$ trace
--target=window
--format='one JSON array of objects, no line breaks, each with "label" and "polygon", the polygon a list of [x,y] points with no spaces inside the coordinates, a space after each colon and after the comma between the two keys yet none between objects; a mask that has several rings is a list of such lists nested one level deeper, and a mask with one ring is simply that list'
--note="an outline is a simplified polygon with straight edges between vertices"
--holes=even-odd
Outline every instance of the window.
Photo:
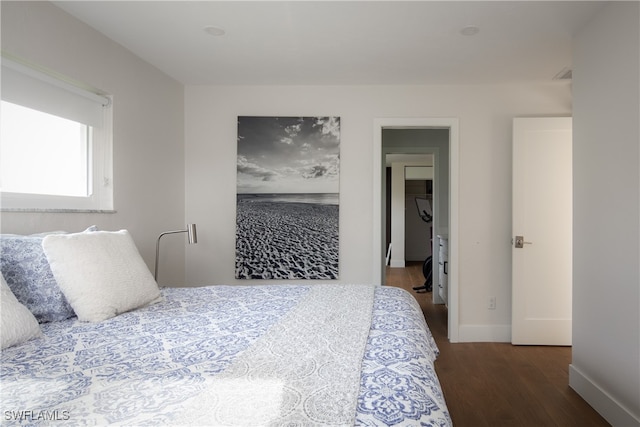
[{"label": "window", "polygon": [[87,125],[3,101],[0,106],[2,116],[2,126],[0,130],[0,150],[2,154],[0,161],[0,180],[3,192],[87,197],[90,193],[89,184],[90,169],[88,160],[90,136]]},{"label": "window", "polygon": [[111,114],[110,99],[93,91],[82,88],[65,80],[26,66],[2,57],[2,86],[0,108],[0,191],[3,210],[38,210],[42,209],[63,210],[113,210],[111,175],[112,171],[111,128]]}]

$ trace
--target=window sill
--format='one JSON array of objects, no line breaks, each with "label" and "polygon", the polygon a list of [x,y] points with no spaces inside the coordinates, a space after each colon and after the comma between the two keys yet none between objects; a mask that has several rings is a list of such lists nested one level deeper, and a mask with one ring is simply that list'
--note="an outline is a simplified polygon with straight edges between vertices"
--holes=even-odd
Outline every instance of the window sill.
[{"label": "window sill", "polygon": [[0,208],[0,212],[12,212],[35,213],[64,213],[103,214],[113,214],[118,212],[115,210],[104,210],[82,209],[49,209],[27,208],[22,209],[20,208]]}]

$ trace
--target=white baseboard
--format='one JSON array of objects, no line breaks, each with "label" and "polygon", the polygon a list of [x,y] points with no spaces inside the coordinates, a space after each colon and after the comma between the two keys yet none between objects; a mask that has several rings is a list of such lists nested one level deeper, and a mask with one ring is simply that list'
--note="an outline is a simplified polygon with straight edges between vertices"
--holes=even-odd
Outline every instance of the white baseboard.
[{"label": "white baseboard", "polygon": [[459,327],[458,342],[511,342],[511,325],[460,325]]},{"label": "white baseboard", "polygon": [[405,266],[405,260],[397,260],[391,259],[390,263],[390,267],[395,268],[404,268]]},{"label": "white baseboard", "polygon": [[615,427],[640,427],[640,418],[634,415],[588,377],[576,367],[572,363],[569,367],[569,386],[575,391],[608,422]]}]

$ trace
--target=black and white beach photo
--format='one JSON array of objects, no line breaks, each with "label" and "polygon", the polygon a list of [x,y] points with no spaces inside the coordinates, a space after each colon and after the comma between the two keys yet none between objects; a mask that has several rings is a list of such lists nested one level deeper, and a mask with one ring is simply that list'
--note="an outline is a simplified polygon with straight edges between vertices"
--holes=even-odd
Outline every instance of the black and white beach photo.
[{"label": "black and white beach photo", "polygon": [[339,173],[340,118],[331,116],[319,117],[274,117],[238,116],[236,249],[235,274],[237,279],[337,279],[339,271]]}]

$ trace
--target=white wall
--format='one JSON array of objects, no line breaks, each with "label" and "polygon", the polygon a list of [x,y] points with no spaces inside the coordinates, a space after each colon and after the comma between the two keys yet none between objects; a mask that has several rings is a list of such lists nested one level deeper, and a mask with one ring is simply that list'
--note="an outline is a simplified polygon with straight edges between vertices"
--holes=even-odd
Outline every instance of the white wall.
[{"label": "white wall", "polygon": [[[186,216],[199,224],[199,244],[188,251],[188,283],[256,283],[234,279],[236,162],[236,121],[238,115],[336,115],[341,117],[340,250],[340,283],[372,283],[372,220],[373,191],[372,148],[374,119],[394,117],[458,117],[460,125],[460,198],[459,202],[460,312],[461,340],[491,340],[496,327],[502,331],[511,324],[511,266],[510,262],[511,204],[511,125],[514,116],[571,115],[570,88],[560,82],[522,85],[452,86],[277,86],[185,87],[186,171]],[[497,296],[497,310],[487,310],[485,302],[489,295]]]},{"label": "white wall", "polygon": [[[50,230],[80,231],[93,223],[106,230],[129,228],[151,272],[154,268],[155,240],[160,232],[185,226],[184,203],[184,101],[183,86],[132,54],[114,42],[47,2],[1,2],[2,21],[1,26],[2,49],[25,60],[50,69],[113,95],[114,99],[113,129],[114,199],[116,214],[62,213],[21,213],[1,212],[1,232],[25,234]],[[163,239],[161,282],[179,284],[184,283],[184,240],[170,242],[171,236]]]},{"label": "white wall", "polygon": [[614,426],[640,426],[640,131],[639,126],[640,104],[640,8],[637,2],[619,2],[608,5],[575,37],[573,78],[574,96],[574,221],[573,356],[571,368],[571,385]]},{"label": "white wall", "polygon": [[405,267],[405,179],[405,175],[404,171],[405,163],[401,162],[393,162],[391,166],[391,251],[390,267],[399,268]]}]

